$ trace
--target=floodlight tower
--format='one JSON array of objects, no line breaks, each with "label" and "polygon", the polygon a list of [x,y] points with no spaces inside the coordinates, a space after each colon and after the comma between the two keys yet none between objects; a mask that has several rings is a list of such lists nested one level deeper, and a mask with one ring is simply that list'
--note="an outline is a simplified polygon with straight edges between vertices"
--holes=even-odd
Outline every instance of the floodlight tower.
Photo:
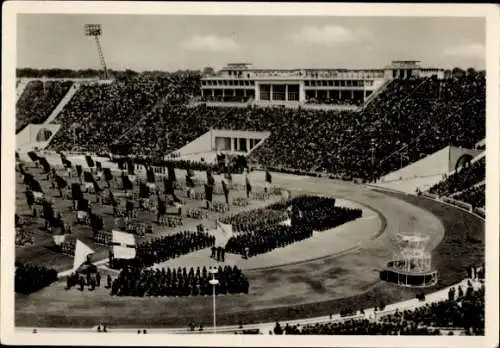
[{"label": "floodlight tower", "polygon": [[94,37],[96,43],[99,56],[100,62],[105,74],[105,78],[109,80],[109,76],[102,49],[99,39],[100,36],[102,36],[102,29],[100,24],[85,24],[84,31],[85,36],[90,37]]}]

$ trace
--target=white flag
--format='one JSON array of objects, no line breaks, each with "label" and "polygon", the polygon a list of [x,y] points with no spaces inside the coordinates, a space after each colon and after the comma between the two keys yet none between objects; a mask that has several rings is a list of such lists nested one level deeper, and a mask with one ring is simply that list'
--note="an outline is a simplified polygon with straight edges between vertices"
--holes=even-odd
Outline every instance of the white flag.
[{"label": "white flag", "polygon": [[134,235],[124,232],[113,230],[112,232],[113,254],[116,259],[134,259],[136,256],[136,243]]},{"label": "white flag", "polygon": [[290,197],[290,192],[287,190],[282,190],[281,192],[281,196],[283,200],[288,200]]},{"label": "white flag", "polygon": [[215,247],[220,247],[225,248],[226,245],[229,240],[234,234],[233,229],[231,224],[225,224],[218,221],[216,223],[217,227],[216,229],[211,231],[211,233],[216,239],[215,243]]},{"label": "white flag", "polygon": [[289,217],[288,219],[283,221],[279,223],[279,225],[284,226],[291,226],[291,220]]},{"label": "white flag", "polygon": [[55,244],[59,246],[60,245],[65,241],[65,237],[67,237],[63,234],[59,235],[53,235],[53,239]]},{"label": "white flag", "polygon": [[85,244],[79,240],[77,240],[76,243],[74,259],[73,267],[73,271],[76,271],[83,263],[87,261],[87,256],[93,254],[94,252],[92,249]]}]

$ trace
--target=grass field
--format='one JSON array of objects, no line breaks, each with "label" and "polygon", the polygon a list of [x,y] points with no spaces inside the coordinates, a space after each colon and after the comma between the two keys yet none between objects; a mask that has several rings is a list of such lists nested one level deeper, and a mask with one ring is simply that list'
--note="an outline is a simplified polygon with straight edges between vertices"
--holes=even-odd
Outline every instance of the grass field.
[{"label": "grass field", "polygon": [[[25,229],[34,233],[36,243],[32,246],[16,248],[16,260],[42,265],[61,271],[72,268],[73,258],[52,250],[53,242],[50,233],[43,229],[44,220],[39,217],[33,219],[25,198],[25,187],[21,175],[16,176],[16,213],[26,221]],[[51,197],[56,209],[61,211],[65,222],[72,225],[72,236],[79,239],[96,251],[94,261],[107,257],[108,248],[94,242],[90,226],[74,224],[75,218],[74,213],[71,209],[72,202],[67,199],[61,199],[57,189],[52,189],[49,181],[46,180],[46,175],[42,174],[42,170],[31,167],[29,170],[41,184],[46,196]],[[164,227],[154,223],[155,215],[153,213],[136,209],[138,216],[137,220],[146,223],[151,223],[153,228],[153,235],[145,235],[145,239],[186,230],[195,231],[197,225],[201,223],[208,227],[213,228],[217,217],[257,208],[276,202],[280,197],[274,196],[270,200],[264,201],[253,200],[248,207],[240,207],[232,206],[230,212],[221,214],[207,211],[208,219],[202,220],[183,217],[183,225],[175,228]],[[103,217],[105,229],[109,230],[117,228],[112,207],[107,205],[93,204],[96,199],[94,194],[83,194],[91,203],[93,212]],[[205,201],[185,199],[185,208],[204,208]],[[117,188],[121,185],[115,182],[111,185],[116,198],[122,191]],[[231,197],[245,196],[244,192],[231,191]],[[224,197],[220,195],[214,195],[214,201],[223,201]],[[66,178],[69,184],[78,181],[76,177]],[[121,207],[125,210],[125,200],[121,199]],[[173,213],[177,208],[170,207],[168,212]],[[41,212],[41,206],[37,206],[38,211]],[[100,183],[101,187],[105,187],[105,183]],[[157,183],[161,188],[163,183]],[[199,186],[198,191],[203,190]],[[57,171],[60,175],[62,170]]]},{"label": "grass field", "polygon": [[[401,194],[386,194],[345,184],[308,178],[312,183],[300,181],[282,183],[284,187],[316,193],[330,192],[335,196],[362,202],[374,207],[384,215],[385,232],[373,240],[365,241],[359,245],[360,249],[347,254],[326,256],[316,260],[300,262],[271,268],[254,269],[247,271],[251,286],[249,295],[218,296],[217,300],[219,325],[234,324],[240,321],[247,323],[302,318],[339,312],[346,307],[365,308],[382,303],[386,304],[415,297],[415,291],[380,282],[377,274],[391,256],[392,237],[399,232],[420,231],[430,235],[435,265],[440,274],[440,281],[435,287],[425,290],[429,292],[459,281],[465,274],[465,267],[472,263],[480,264],[484,256],[484,224],[476,218],[464,212],[421,197],[414,197]],[[142,326],[160,326],[185,327],[189,322],[211,324],[212,297],[168,298],[124,298],[110,297],[107,290],[101,288],[94,292],[64,291],[64,282],[59,282],[31,296],[16,295],[16,325],[89,327],[102,320],[112,325],[137,327]],[[480,239],[483,243],[467,243],[470,236]]]}]

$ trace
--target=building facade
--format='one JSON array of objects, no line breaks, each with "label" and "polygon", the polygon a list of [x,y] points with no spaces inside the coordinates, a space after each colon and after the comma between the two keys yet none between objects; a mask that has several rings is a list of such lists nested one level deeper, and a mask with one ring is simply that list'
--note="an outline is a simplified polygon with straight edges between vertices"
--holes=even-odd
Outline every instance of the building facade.
[{"label": "building facade", "polygon": [[444,69],[422,67],[419,61],[395,61],[382,69],[359,69],[355,70],[341,69],[255,69],[248,63],[237,63],[229,64],[214,75],[201,77],[201,93],[203,101],[234,102],[251,102],[277,104],[336,104],[361,105],[377,90],[390,80],[411,77],[429,77],[434,75],[438,78],[444,78]]}]

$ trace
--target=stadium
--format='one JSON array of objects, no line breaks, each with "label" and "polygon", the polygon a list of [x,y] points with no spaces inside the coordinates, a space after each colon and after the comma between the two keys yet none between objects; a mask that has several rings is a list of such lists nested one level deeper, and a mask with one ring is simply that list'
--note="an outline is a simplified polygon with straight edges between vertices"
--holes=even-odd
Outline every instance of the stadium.
[{"label": "stadium", "polygon": [[259,69],[247,63],[228,63],[224,68],[170,72],[108,69],[99,39],[105,32],[99,23],[84,26],[84,35],[96,40],[101,70],[17,69],[16,100],[15,329],[33,333],[72,329],[91,332],[135,332],[321,335],[484,335],[486,114],[486,71],[458,67],[451,69],[429,66],[417,60],[395,60],[378,69]]}]

